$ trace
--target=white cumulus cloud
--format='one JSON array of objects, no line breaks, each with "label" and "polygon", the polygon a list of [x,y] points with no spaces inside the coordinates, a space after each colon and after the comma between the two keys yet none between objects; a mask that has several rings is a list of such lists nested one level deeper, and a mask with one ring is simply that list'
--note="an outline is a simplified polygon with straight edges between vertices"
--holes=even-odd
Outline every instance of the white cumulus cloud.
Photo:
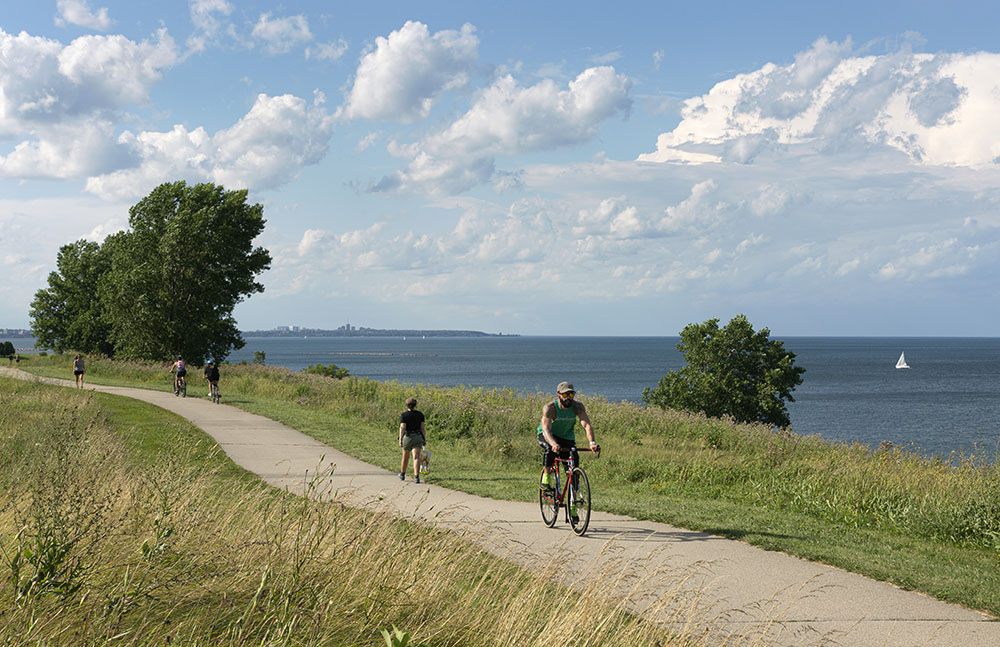
[{"label": "white cumulus cloud", "polygon": [[189,6],[191,21],[195,28],[195,32],[187,39],[187,46],[194,52],[199,52],[205,49],[209,41],[213,40],[221,33],[232,30],[232,25],[226,22],[225,18],[232,14],[234,6],[226,0],[191,0]]},{"label": "white cumulus cloud", "polygon": [[96,12],[92,11],[85,0],[57,0],[57,7],[58,13],[55,21],[57,25],[62,26],[68,24],[72,24],[102,31],[107,30],[113,23],[109,16],[108,8],[100,8]]},{"label": "white cumulus cloud", "polygon": [[960,54],[956,53],[924,54],[902,51],[888,54],[860,56],[853,54],[850,40],[838,44],[821,38],[787,65],[767,64],[758,70],[717,83],[708,94],[688,99],[683,103],[682,120],[673,130],[659,135],[656,152],[640,155],[639,161],[666,162],[730,162],[749,165],[762,155],[773,155],[775,150],[830,151],[866,153],[874,148],[904,153],[913,165],[976,166],[995,164],[1000,155],[1000,87],[1000,53]]},{"label": "white cumulus cloud", "polygon": [[461,117],[443,131],[429,135],[416,144],[389,148],[395,155],[412,159],[405,170],[384,179],[374,190],[385,190],[417,188],[431,192],[457,193],[489,180],[495,172],[494,157],[572,146],[593,138],[602,122],[618,114],[626,114],[631,106],[629,78],[606,66],[586,69],[564,89],[549,78],[529,87],[521,86],[510,74],[498,79],[480,94],[474,105]]},{"label": "white cumulus cloud", "polygon": [[348,49],[348,45],[347,41],[343,39],[337,40],[339,41],[326,43],[318,43],[314,46],[306,47],[305,54],[306,59],[326,60],[331,61],[340,59]]},{"label": "white cumulus cloud", "polygon": [[431,35],[426,24],[410,21],[387,37],[377,37],[374,49],[362,57],[346,101],[338,116],[347,119],[391,120],[412,122],[426,117],[438,96],[444,91],[464,86],[475,69],[479,42],[472,25],[466,24],[458,31],[448,29]]},{"label": "white cumulus cloud", "polygon": [[115,142],[113,124],[107,121],[94,120],[51,125],[37,140],[19,142],[7,156],[0,156],[0,177],[27,178],[70,179],[111,171],[119,165],[129,163],[128,151]]},{"label": "white cumulus cloud", "polygon": [[164,29],[158,32],[156,41],[134,42],[120,35],[106,36],[82,36],[65,46],[54,40],[32,36],[23,31],[15,36],[0,30],[0,137],[12,137],[38,126],[83,116],[89,117],[108,110],[118,110],[128,105],[148,101],[150,88],[161,80],[163,71],[176,63],[178,57],[174,42]]},{"label": "white cumulus cloud", "polygon": [[722,221],[722,213],[726,206],[713,195],[717,185],[714,180],[705,180],[692,187],[691,195],[679,204],[668,206],[661,224],[662,229],[666,231],[686,230],[695,232],[713,228]]},{"label": "white cumulus cloud", "polygon": [[140,162],[137,166],[89,178],[85,190],[108,200],[125,200],[143,195],[161,182],[179,178],[194,181],[211,181],[233,188],[267,189],[291,180],[303,166],[314,164],[325,156],[334,120],[323,108],[321,95],[312,104],[294,95],[271,96],[260,94],[250,111],[231,127],[211,135],[201,127],[191,130],[178,124],[169,132],[124,133],[120,140]]},{"label": "white cumulus cloud", "polygon": [[266,51],[272,54],[281,54],[286,53],[300,44],[311,41],[313,37],[306,18],[302,15],[277,18],[271,18],[270,11],[260,15],[252,31],[252,35],[263,43]]},{"label": "white cumulus cloud", "polygon": [[0,140],[13,141],[13,149],[0,158],[0,176],[20,178],[72,178],[105,172],[127,161],[128,153],[115,140],[115,124],[129,107],[148,103],[151,88],[160,81],[164,70],[178,61],[176,46],[165,30],[159,31],[155,40],[135,42],[121,36],[83,36],[66,45],[22,32],[15,36],[0,30]]}]

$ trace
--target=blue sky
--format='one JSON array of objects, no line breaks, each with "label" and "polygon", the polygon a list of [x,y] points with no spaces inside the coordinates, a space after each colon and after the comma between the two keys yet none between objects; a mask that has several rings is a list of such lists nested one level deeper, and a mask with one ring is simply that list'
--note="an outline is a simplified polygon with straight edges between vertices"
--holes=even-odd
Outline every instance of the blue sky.
[{"label": "blue sky", "polygon": [[675,335],[687,323],[742,314],[779,335],[997,335],[1000,202],[1000,10],[987,2],[687,3],[246,2],[226,0],[154,3],[60,0],[5,4],[0,26],[0,326],[26,326],[31,296],[45,285],[60,245],[82,238],[98,241],[127,225],[127,209],[160,182],[181,179],[249,189],[251,200],[264,205],[267,228],[259,240],[275,257],[264,290],[236,308],[244,330],[289,325],[330,328],[346,323],[386,328],[455,328],[526,334]]}]

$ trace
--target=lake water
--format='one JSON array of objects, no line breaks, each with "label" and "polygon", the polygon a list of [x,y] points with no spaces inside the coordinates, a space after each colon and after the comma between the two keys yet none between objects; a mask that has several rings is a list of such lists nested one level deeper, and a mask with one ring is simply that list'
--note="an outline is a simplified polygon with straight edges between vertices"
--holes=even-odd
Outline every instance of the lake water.
[{"label": "lake water", "polygon": [[[994,455],[1000,439],[1000,338],[877,338],[785,337],[785,348],[797,354],[796,363],[807,370],[794,394],[796,401],[788,405],[793,428],[799,434],[819,434],[828,439],[877,445],[885,439],[898,446],[910,446],[928,455],[972,451],[977,445]],[[266,352],[266,363],[297,370],[312,364],[337,364],[356,376],[366,376],[376,380],[492,388],[509,387],[521,392],[552,392],[560,380],[572,380],[582,397],[599,393],[611,400],[641,401],[642,389],[655,386],[662,375],[685,364],[675,347],[678,337],[603,337],[315,338],[246,338],[246,347],[229,355],[229,362],[252,361],[255,350]],[[903,350],[911,369],[895,370],[896,359]]]}]

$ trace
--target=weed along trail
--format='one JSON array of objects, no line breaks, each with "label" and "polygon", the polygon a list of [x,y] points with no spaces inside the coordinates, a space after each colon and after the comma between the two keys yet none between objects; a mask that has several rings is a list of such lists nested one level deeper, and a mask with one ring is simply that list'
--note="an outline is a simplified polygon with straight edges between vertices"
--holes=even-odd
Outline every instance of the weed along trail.
[{"label": "weed along trail", "polygon": [[[331,498],[350,504],[388,509],[401,516],[454,528],[495,554],[536,570],[547,569],[564,583],[580,588],[613,587],[626,606],[660,623],[685,622],[693,607],[704,620],[705,644],[786,645],[834,644],[894,647],[1000,645],[1000,622],[989,616],[843,571],[711,535],[599,512],[593,514],[587,534],[578,538],[562,520],[552,530],[542,524],[537,503],[498,501],[449,490],[432,484],[399,481],[396,475],[337,451],[293,429],[263,417],[198,397],[178,398],[170,393],[142,389],[87,385],[88,389],[142,400],[182,416],[213,437],[233,461],[274,486],[304,495]],[[0,375],[72,386],[69,381],[45,379],[0,366]],[[592,483],[596,499],[600,497],[600,482]]]}]

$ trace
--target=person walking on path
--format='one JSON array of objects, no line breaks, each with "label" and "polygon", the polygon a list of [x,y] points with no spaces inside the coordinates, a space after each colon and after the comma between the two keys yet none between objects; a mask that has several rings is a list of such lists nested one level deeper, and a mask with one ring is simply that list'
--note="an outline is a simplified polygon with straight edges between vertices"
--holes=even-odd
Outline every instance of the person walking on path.
[{"label": "person walking on path", "polygon": [[417,402],[413,397],[407,399],[405,403],[407,408],[400,416],[399,437],[399,445],[402,449],[401,467],[398,476],[400,480],[404,480],[408,462],[412,452],[414,475],[414,482],[420,483],[421,448],[426,444],[425,427],[425,416],[416,408]]},{"label": "person walking on path", "polygon": [[74,359],[73,364],[73,371],[75,378],[77,388],[83,388],[85,369],[85,363],[80,354],[77,354]]}]

